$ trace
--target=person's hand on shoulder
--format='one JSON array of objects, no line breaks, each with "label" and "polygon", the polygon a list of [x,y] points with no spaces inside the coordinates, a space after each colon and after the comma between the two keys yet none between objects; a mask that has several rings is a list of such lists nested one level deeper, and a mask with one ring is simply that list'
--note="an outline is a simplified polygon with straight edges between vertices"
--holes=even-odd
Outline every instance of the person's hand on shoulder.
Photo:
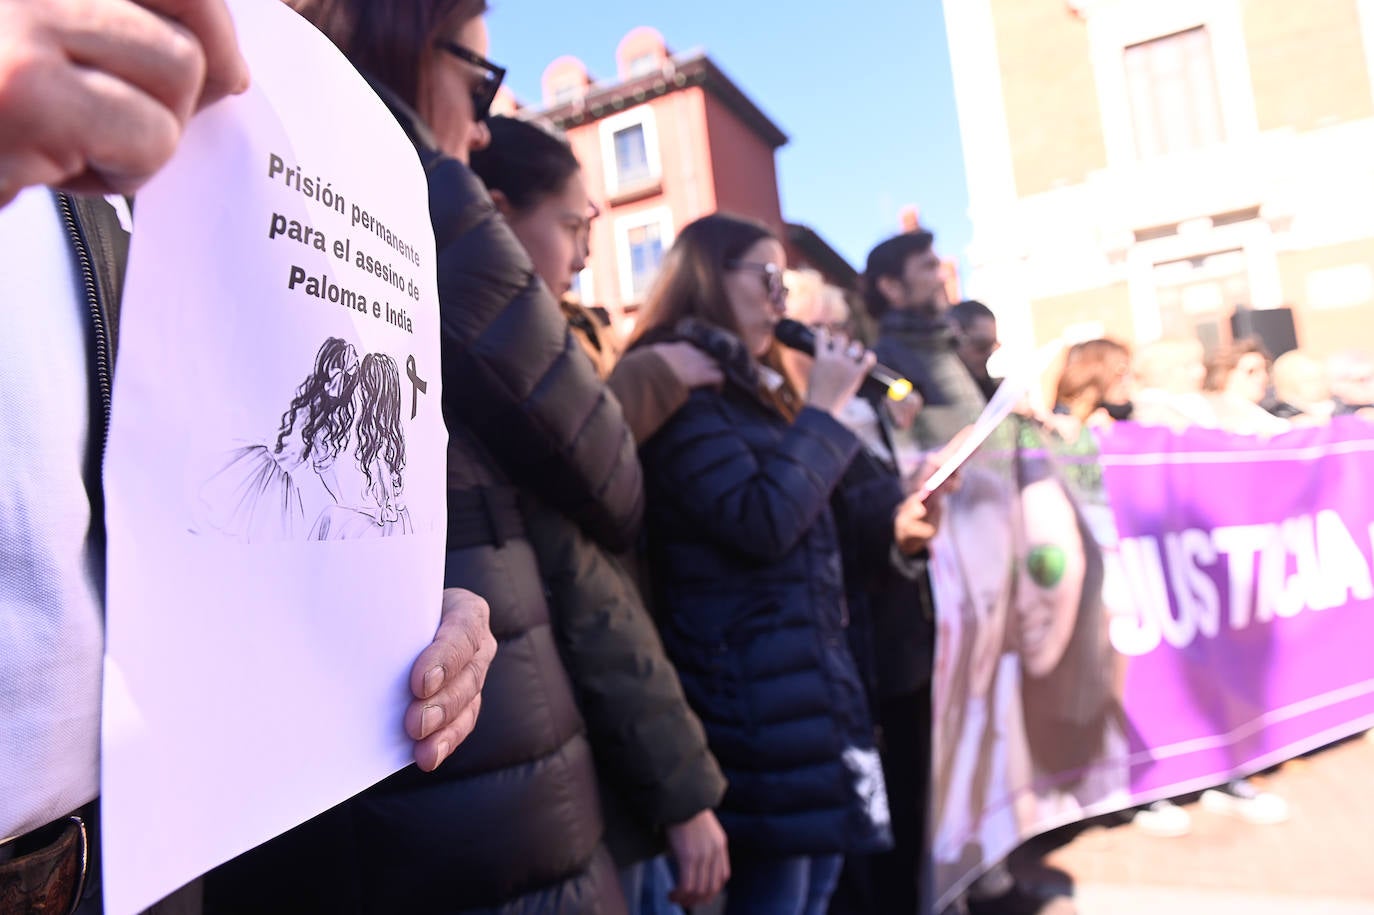
[{"label": "person's hand on shoulder", "polygon": [[650,348],[666,362],[680,383],[690,389],[709,386],[720,386],[723,382],[723,375],[716,361],[700,349],[688,342],[679,341],[675,342],[654,344]]},{"label": "person's hand on shoulder", "polygon": [[433,641],[419,656],[412,667],[410,682],[415,701],[411,702],[405,714],[405,731],[415,742],[414,759],[421,770],[435,770],[474,729],[480,709],[482,688],[497,646],[490,628],[490,610],[486,600],[471,592],[456,588],[444,589],[442,616]]},{"label": "person's hand on shoulder", "polygon": [[81,193],[132,193],[167,161],[174,151],[189,118],[202,107],[248,87],[249,75],[224,0],[0,0],[0,207],[8,203],[26,186],[46,185]]},{"label": "person's hand on shoulder", "polygon": [[682,823],[667,828],[667,835],[671,853],[678,867],[677,886],[669,897],[672,902],[687,908],[708,904],[721,890],[729,879],[730,869],[726,834],[712,810],[704,810]]}]

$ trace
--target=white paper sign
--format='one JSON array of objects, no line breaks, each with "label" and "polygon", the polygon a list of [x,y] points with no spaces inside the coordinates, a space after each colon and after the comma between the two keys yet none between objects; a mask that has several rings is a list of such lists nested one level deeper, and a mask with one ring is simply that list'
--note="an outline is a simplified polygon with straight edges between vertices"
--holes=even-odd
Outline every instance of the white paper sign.
[{"label": "white paper sign", "polygon": [[278,0],[235,0],[230,4],[254,83],[248,94],[222,102],[193,119],[176,157],[139,196],[121,320],[113,418],[105,465],[109,569],[102,763],[105,894],[110,915],[139,911],[210,868],[334,805],[406,764],[412,750],[402,726],[410,665],[433,636],[439,614],[446,512],[434,245],[422,167],[394,118],[330,43]]},{"label": "white paper sign", "polygon": [[941,464],[922,485],[918,493],[923,500],[946,482],[991,435],[996,429],[1025,399],[1061,346],[1056,342],[1043,347],[1030,359],[1022,363],[1006,376],[958,446]]}]

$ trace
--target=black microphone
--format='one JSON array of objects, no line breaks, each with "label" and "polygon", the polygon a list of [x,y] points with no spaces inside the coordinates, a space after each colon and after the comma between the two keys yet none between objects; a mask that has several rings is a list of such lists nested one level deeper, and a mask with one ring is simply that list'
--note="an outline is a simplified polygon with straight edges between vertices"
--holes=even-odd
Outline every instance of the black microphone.
[{"label": "black microphone", "polygon": [[[911,394],[913,389],[912,383],[894,370],[881,364],[875,364],[869,371],[864,387],[877,386],[879,392],[894,401],[901,401]],[[785,318],[780,320],[773,330],[777,341],[790,348],[814,356],[816,339],[813,331],[805,325],[792,319]]]}]

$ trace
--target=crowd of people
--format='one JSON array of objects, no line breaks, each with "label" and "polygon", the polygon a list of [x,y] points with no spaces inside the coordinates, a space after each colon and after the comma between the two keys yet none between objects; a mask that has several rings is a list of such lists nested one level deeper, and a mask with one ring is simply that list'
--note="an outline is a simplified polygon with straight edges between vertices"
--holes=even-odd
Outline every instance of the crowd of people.
[{"label": "crowd of people", "polygon": [[1162,339],[1142,345],[1133,354],[1127,344],[1104,338],[1075,344],[1065,350],[1061,372],[1053,385],[1051,404],[1056,414],[1069,420],[1059,420],[1061,433],[1082,426],[1096,427],[1127,419],[1146,425],[1218,429],[1239,434],[1271,436],[1296,428],[1322,424],[1334,416],[1353,415],[1374,420],[1374,355],[1354,349],[1336,353],[1324,361],[1298,348],[1273,356],[1259,338],[1244,337],[1218,347],[1208,355],[1197,339]]},{"label": "crowd of people", "polygon": [[[935,613],[927,562],[945,494],[919,491],[942,451],[977,417],[998,385],[987,365],[998,344],[994,314],[976,301],[951,305],[930,233],[903,232],[868,255],[860,301],[787,264],[785,245],[767,225],[717,212],[681,228],[627,341],[567,292],[586,261],[595,205],[571,148],[540,126],[488,113],[504,71],[490,61],[482,0],[285,0],[341,50],[394,115],[425,167],[436,246],[447,450],[447,535],[441,625],[410,671],[413,700],[399,723],[414,742],[414,765],[213,871],[152,908],[154,912],[327,912],[675,913],[724,899],[725,913],[925,912],[930,903],[930,780]],[[109,416],[126,228],[117,216],[123,199],[160,168],[194,113],[249,84],[223,0],[0,0],[0,232],[7,254],[30,252],[24,268],[0,272],[7,307],[0,339],[0,453],[10,471],[0,511],[0,912],[100,911],[98,770],[105,535],[100,459]],[[1272,364],[1276,400],[1267,403],[1268,355],[1242,342],[1204,370],[1199,345],[1159,342],[1135,354],[1107,340],[1070,348],[1047,423],[1064,435],[1127,417],[1267,433],[1341,412],[1374,412],[1374,367],[1354,354],[1332,362],[1329,384],[1311,358],[1290,352]],[[972,912],[1012,912],[1017,889],[996,869],[965,901]],[[878,360],[912,380],[916,390],[896,401],[864,384]],[[812,328],[811,352],[783,348],[773,332],[785,315]],[[339,363],[362,374],[396,368],[354,352]]]}]

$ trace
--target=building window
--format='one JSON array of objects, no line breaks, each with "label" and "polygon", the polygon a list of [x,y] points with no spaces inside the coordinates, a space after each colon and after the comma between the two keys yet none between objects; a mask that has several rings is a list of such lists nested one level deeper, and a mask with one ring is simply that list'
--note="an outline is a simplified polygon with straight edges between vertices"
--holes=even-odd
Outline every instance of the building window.
[{"label": "building window", "polygon": [[660,226],[655,223],[632,228],[627,232],[628,249],[630,265],[632,299],[636,301],[642,300],[656,276],[663,257],[663,243]]},{"label": "building window", "polygon": [[574,275],[569,292],[570,297],[582,305],[589,306],[596,304],[592,268],[587,267]]},{"label": "building window", "polygon": [[581,93],[581,87],[575,84],[558,85],[553,91],[551,102],[553,106],[563,105],[573,102]]},{"label": "building window", "polygon": [[1211,146],[1223,142],[1224,132],[1211,39],[1207,27],[1198,27],[1127,47],[1123,56],[1137,153],[1142,159]]},{"label": "building window", "polygon": [[1230,250],[1155,264],[1153,272],[1156,298],[1159,307],[1161,332],[1164,337],[1198,337],[1209,351],[1229,339],[1229,317],[1236,308],[1251,306],[1248,260],[1243,250]]},{"label": "building window", "polygon": [[613,136],[617,182],[621,187],[644,183],[652,177],[648,159],[648,153],[643,124],[635,124],[615,132]]},{"label": "building window", "polygon": [[617,247],[617,267],[620,279],[622,305],[642,302],[656,279],[666,251],[671,244],[672,224],[670,211],[665,207],[658,207],[620,219],[616,225]]},{"label": "building window", "polygon": [[661,179],[661,171],[656,123],[652,109],[645,104],[600,121],[602,157],[605,164],[607,191],[612,200],[619,195],[644,190]]}]

